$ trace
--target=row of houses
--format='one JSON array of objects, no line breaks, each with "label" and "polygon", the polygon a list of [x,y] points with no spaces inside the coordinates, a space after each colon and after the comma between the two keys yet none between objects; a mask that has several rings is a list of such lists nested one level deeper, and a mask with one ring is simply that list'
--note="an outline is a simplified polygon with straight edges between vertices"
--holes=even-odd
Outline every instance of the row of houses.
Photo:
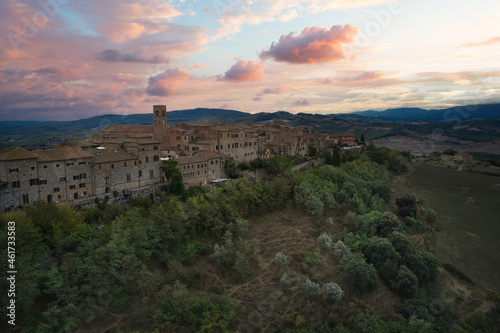
[{"label": "row of houses", "polygon": [[113,125],[105,127],[95,135],[66,143],[56,147],[29,149],[17,147],[0,152],[0,210],[3,211],[38,200],[50,202],[74,202],[91,197],[100,197],[114,193],[123,194],[132,190],[152,188],[168,181],[162,163],[166,160],[175,159],[186,186],[205,185],[217,179],[225,178],[225,164],[230,157],[239,162],[246,162],[259,158],[268,159],[274,155],[307,156],[312,148],[321,151],[334,144],[354,146],[354,138],[353,134],[330,135],[313,131],[309,126],[289,127],[280,120],[267,125],[186,124],[178,124],[173,127],[167,126],[167,114],[165,105],[153,105],[154,125]]}]

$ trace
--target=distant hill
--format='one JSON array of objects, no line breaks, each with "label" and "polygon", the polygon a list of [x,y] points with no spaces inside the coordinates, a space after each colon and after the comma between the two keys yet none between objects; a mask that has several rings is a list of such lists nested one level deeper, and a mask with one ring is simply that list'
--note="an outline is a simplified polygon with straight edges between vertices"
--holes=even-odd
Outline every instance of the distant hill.
[{"label": "distant hill", "polygon": [[[390,121],[423,121],[446,122],[452,122],[460,120],[485,119],[500,119],[500,104],[484,104],[480,105],[460,106],[437,110],[428,110],[417,108],[400,108],[390,109],[383,111],[368,111],[354,112],[354,114]],[[349,117],[353,114],[344,114],[340,115],[336,114],[331,116],[344,117]]]},{"label": "distant hill", "polygon": [[[495,119],[500,119],[500,104],[490,104],[469,107],[455,108],[440,110],[427,110],[415,108],[391,109],[384,111],[367,111],[344,114],[334,114],[326,115],[303,113],[294,114],[284,111],[269,113],[263,112],[254,114],[233,110],[200,108],[185,110],[168,111],[167,116],[168,124],[172,126],[178,123],[191,123],[195,122],[204,123],[251,124],[271,122],[273,120],[280,119],[290,126],[311,126],[314,130],[327,133],[352,133],[359,137],[363,134],[367,140],[398,135],[408,136],[417,133],[422,134],[431,133],[436,129],[444,130],[448,135],[457,139],[470,140],[477,142],[485,142],[493,140],[499,137],[500,121]],[[101,129],[109,125],[153,125],[153,116],[151,112],[146,114],[118,115],[111,114],[96,116],[90,118],[71,121],[58,122],[0,121],[0,149],[16,146],[29,147],[45,146],[59,144],[65,141],[95,134]],[[469,123],[468,128],[454,128],[459,125],[458,120],[462,123]],[[420,124],[411,124],[404,122],[424,121]]]}]

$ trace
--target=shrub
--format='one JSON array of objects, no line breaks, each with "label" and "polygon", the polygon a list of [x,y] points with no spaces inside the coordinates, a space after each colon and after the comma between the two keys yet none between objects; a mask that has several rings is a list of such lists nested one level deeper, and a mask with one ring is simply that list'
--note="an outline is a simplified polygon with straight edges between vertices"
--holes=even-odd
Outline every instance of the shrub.
[{"label": "shrub", "polygon": [[321,246],[325,249],[330,250],[333,248],[334,244],[332,238],[325,233],[322,233],[318,238],[318,240]]},{"label": "shrub", "polygon": [[281,288],[284,290],[288,290],[291,286],[291,281],[290,277],[286,274],[284,274],[280,280]]},{"label": "shrub", "polygon": [[316,298],[320,295],[321,291],[319,284],[313,282],[308,279],[307,279],[305,283],[301,286],[303,291],[306,298],[312,299]]},{"label": "shrub", "polygon": [[281,252],[278,252],[275,256],[275,260],[277,264],[278,264],[280,268],[282,268],[286,265],[288,258],[289,257]]},{"label": "shrub", "polygon": [[406,195],[404,196],[395,200],[395,202],[398,208],[398,214],[403,217],[410,216],[416,217],[417,215],[417,210],[416,199],[414,196],[410,195]]},{"label": "shrub", "polygon": [[345,244],[340,240],[336,242],[333,249],[334,251],[335,256],[339,259],[340,259],[349,253],[350,253],[350,248],[345,245]]},{"label": "shrub", "polygon": [[418,279],[414,273],[410,269],[404,265],[402,265],[399,270],[397,275],[391,284],[391,287],[398,293],[404,296],[411,297],[415,294],[418,288],[419,282],[418,284]]},{"label": "shrub", "polygon": [[228,252],[224,246],[220,246],[217,244],[215,244],[214,247],[214,253],[209,257],[212,259],[217,261],[222,264],[223,263],[227,261],[227,256]]},{"label": "shrub", "polygon": [[344,293],[343,291],[338,284],[334,283],[327,283],[323,285],[323,290],[326,295],[328,300],[332,302],[337,302],[343,297]]}]

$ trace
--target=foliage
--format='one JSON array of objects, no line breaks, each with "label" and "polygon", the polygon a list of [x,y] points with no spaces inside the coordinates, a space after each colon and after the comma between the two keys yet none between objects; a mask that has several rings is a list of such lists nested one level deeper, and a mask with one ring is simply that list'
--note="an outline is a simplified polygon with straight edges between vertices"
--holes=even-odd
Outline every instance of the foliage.
[{"label": "foliage", "polygon": [[288,290],[291,286],[291,281],[290,277],[286,274],[284,274],[280,280],[281,288],[284,290]]},{"label": "foliage", "polygon": [[306,282],[301,285],[301,288],[306,298],[313,299],[319,297],[321,290],[319,284],[311,281],[307,278]]},{"label": "foliage", "polygon": [[417,210],[416,199],[414,196],[410,195],[406,195],[404,196],[396,199],[395,203],[398,208],[398,214],[403,217],[411,216],[412,217],[416,217],[417,215]]},{"label": "foliage", "polygon": [[295,187],[295,202],[304,206],[304,207],[308,213],[318,216],[322,216],[325,206],[333,208],[335,201],[334,195],[336,188],[331,182],[325,181],[316,176],[309,176],[305,180]]},{"label": "foliage", "polygon": [[360,294],[373,291],[378,288],[377,274],[373,265],[367,263],[359,253],[348,253],[341,261],[340,272],[343,278],[352,285],[356,292]]},{"label": "foliage", "polygon": [[271,175],[276,176],[283,176],[289,174],[294,164],[293,163],[293,159],[288,156],[274,156],[269,159],[267,167],[267,170]]},{"label": "foliage", "polygon": [[240,173],[238,170],[236,161],[231,157],[225,162],[225,171],[229,178],[234,179],[240,177]]},{"label": "foliage", "polygon": [[324,249],[331,250],[333,249],[334,243],[331,237],[326,234],[327,233],[322,233],[318,238],[318,240],[320,244]]},{"label": "foliage", "polygon": [[279,267],[282,268],[286,265],[288,258],[289,257],[281,252],[278,252],[275,256],[275,260]]},{"label": "foliage", "polygon": [[321,266],[322,264],[321,259],[314,253],[308,251],[304,251],[306,252],[303,252],[303,256],[304,260],[308,266],[312,267],[315,266]]},{"label": "foliage", "polygon": [[258,158],[249,162],[251,167],[255,169],[267,168],[268,163],[267,162],[265,159]]},{"label": "foliage", "polygon": [[185,187],[182,178],[182,173],[177,169],[178,162],[174,160],[170,160],[162,162],[165,167],[165,175],[169,182],[169,189],[170,193],[181,195],[184,193]]},{"label": "foliage", "polygon": [[408,170],[408,161],[403,157],[401,153],[397,152],[397,151],[382,147],[377,149],[371,142],[366,149],[367,155],[375,162],[386,167],[389,171],[395,174],[405,174]]},{"label": "foliage", "polygon": [[333,248],[335,256],[340,259],[349,253],[350,253],[350,248],[346,246],[342,240],[338,240],[335,244]]},{"label": "foliage", "polygon": [[332,302],[333,303],[340,301],[340,299],[344,296],[344,292],[340,287],[338,284],[331,282],[333,283],[327,283],[323,285],[323,291],[326,295],[328,300]]},{"label": "foliage", "polygon": [[198,295],[192,292],[188,291],[186,287],[177,280],[171,289],[171,295],[168,301],[162,303],[156,311],[155,316],[164,320],[169,324],[171,329],[177,330],[181,330],[182,327],[194,329],[198,332],[211,332],[215,330],[223,332],[229,332],[229,326],[235,316],[235,303],[229,299],[220,299],[217,301],[204,294]]}]

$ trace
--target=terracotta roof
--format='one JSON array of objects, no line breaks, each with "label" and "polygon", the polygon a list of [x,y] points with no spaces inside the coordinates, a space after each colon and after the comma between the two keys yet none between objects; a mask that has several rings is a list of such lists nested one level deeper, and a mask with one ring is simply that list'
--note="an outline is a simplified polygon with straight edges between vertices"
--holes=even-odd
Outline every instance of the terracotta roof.
[{"label": "terracotta roof", "polygon": [[39,162],[58,161],[83,158],[90,158],[93,156],[78,147],[61,146],[55,149],[37,150],[33,150],[32,153],[39,157]]},{"label": "terracotta roof", "polygon": [[121,132],[140,133],[153,133],[154,131],[154,125],[111,125],[106,127],[99,131],[100,132]]},{"label": "terracotta roof", "polygon": [[15,160],[32,159],[36,159],[37,157],[36,155],[25,149],[20,147],[13,147],[15,148],[11,148],[1,151],[0,154],[0,160]]}]

